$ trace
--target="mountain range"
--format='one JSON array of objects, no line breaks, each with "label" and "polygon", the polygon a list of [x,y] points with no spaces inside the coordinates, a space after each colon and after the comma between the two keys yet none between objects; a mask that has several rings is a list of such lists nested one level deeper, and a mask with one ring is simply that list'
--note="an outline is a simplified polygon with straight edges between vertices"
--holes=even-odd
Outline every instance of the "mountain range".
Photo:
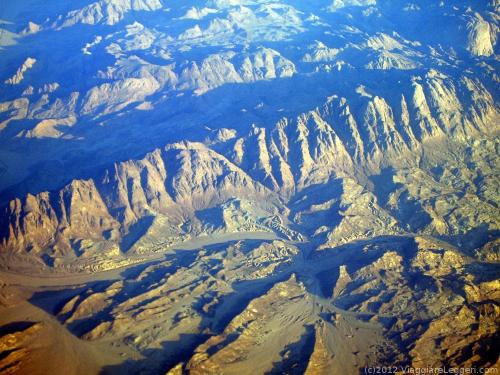
[{"label": "mountain range", "polygon": [[29,0],[8,5],[0,13],[0,284],[0,373],[235,374],[358,374],[378,366],[419,369],[440,368],[499,369],[500,280],[499,53],[500,2],[496,1],[278,0],[218,0],[171,2],[164,0],[79,0],[75,2]]}]

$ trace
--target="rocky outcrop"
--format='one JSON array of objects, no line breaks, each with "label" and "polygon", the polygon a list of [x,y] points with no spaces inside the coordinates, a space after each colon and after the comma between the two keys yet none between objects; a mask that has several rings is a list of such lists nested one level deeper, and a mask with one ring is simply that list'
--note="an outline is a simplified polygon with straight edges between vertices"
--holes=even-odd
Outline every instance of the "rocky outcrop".
[{"label": "rocky outcrop", "polygon": [[[263,372],[273,365],[267,361],[272,357],[269,351],[266,356],[257,356],[260,350],[271,350],[276,353],[279,348],[268,345],[267,337],[272,333],[276,323],[274,319],[286,321],[287,311],[290,307],[291,300],[295,300],[303,306],[307,306],[309,300],[306,296],[304,287],[292,276],[288,281],[276,284],[270,291],[261,297],[252,301],[243,312],[232,320],[221,335],[211,337],[208,341],[199,346],[185,367],[191,373],[209,373],[232,372],[232,365],[238,366],[238,362],[260,358],[255,364],[254,371]],[[291,328],[297,323],[289,320],[287,326],[281,326],[281,330],[286,327],[290,336],[298,334]],[[288,338],[293,342],[293,337]],[[219,346],[219,350],[213,349]]]},{"label": "rocky outcrop", "polygon": [[335,247],[341,244],[364,238],[368,238],[392,234],[400,234],[404,232],[399,226],[397,220],[379,206],[374,195],[364,189],[354,181],[350,179],[343,180],[343,194],[340,200],[339,209],[340,222],[336,224],[327,235],[327,241],[320,247]]},{"label": "rocky outcrop", "polygon": [[21,33],[26,35],[35,34],[41,30],[42,29],[40,25],[31,21],[29,21],[27,25],[22,31]]},{"label": "rocky outcrop", "polygon": [[37,60],[34,58],[28,57],[24,62],[18,69],[14,75],[10,78],[8,78],[5,82],[5,84],[12,85],[16,85],[20,84],[23,80],[24,78],[24,74],[34,66]]},{"label": "rocky outcrop", "polygon": [[128,12],[135,11],[152,11],[162,9],[162,4],[160,0],[101,0],[92,3],[80,9],[72,10],[66,14],[62,21],[55,22],[55,26],[59,28],[69,27],[79,23],[84,24],[95,25],[100,23],[104,23],[108,25],[113,25],[121,21]]},{"label": "rocky outcrop", "polygon": [[472,54],[478,56],[491,56],[494,52],[495,45],[498,33],[498,24],[491,24],[487,21],[478,13],[476,13],[467,24],[468,35],[467,36],[467,50]]},{"label": "rocky outcrop", "polygon": [[148,96],[156,92],[161,87],[153,77],[146,78],[130,78],[114,83],[105,83],[90,90],[86,95],[81,110],[82,115],[97,113],[101,116],[118,111],[124,108],[128,105],[134,102],[142,101]]},{"label": "rocky outcrop", "polygon": [[93,180],[75,180],[58,192],[46,192],[11,201],[4,209],[2,220],[3,251],[42,253],[52,248],[52,254],[64,255],[70,252],[74,243],[80,240],[110,240],[118,241],[129,231],[129,227],[147,216],[163,214],[169,216],[171,223],[179,225],[180,218],[184,215],[218,205],[238,196],[257,200],[266,197],[272,205],[272,193],[259,183],[254,181],[243,171],[225,158],[201,144],[185,142],[168,146],[162,150],[157,150],[149,154],[142,160],[119,163],[112,169],[107,170]]},{"label": "rocky outcrop", "polygon": [[4,208],[3,221],[3,241],[2,246],[5,250],[17,252],[27,251],[40,254],[52,246],[52,252],[61,255],[67,255],[72,250],[72,242],[76,239],[99,239],[103,237],[104,233],[117,228],[118,224],[110,215],[93,181],[76,180],[57,193],[44,192],[37,195],[29,195],[23,200],[17,199],[10,202],[8,206]]},{"label": "rocky outcrop", "polygon": [[[494,275],[498,267],[492,263],[478,262],[443,241],[428,236],[410,237],[391,236],[375,238],[304,256],[293,246],[283,241],[239,241],[212,246],[194,251],[171,252],[166,258],[142,266],[125,280],[95,283],[86,287],[48,295],[54,302],[54,312],[61,324],[89,346],[126,342],[128,350],[142,352],[152,350],[144,359],[127,363],[127,371],[134,373],[144,370],[155,371],[234,374],[245,370],[282,373],[295,369],[308,374],[357,373],[366,366],[382,365],[423,367],[448,365],[495,367],[495,329],[500,315],[494,303],[499,294],[499,284]],[[43,295],[32,298],[31,303],[37,304],[48,299],[46,290]],[[165,342],[175,341],[176,345],[160,346]],[[188,340],[177,339],[188,332]]]},{"label": "rocky outcrop", "polygon": [[337,55],[340,51],[339,49],[327,47],[325,44],[317,40],[316,43],[308,47],[309,52],[305,54],[302,61],[309,62],[323,62],[334,61]]},{"label": "rocky outcrop", "polygon": [[267,49],[260,49],[250,54],[238,55],[234,53],[218,54],[209,56],[200,63],[193,62],[189,65],[185,67],[179,75],[177,87],[182,90],[194,90],[198,95],[228,83],[247,83],[270,79],[292,77],[296,72],[295,65],[274,50],[266,48]]},{"label": "rocky outcrop", "polygon": [[[173,144],[149,154],[141,161],[124,162],[96,177],[96,186],[89,190],[88,196],[102,198],[109,213],[119,224],[111,224],[99,201],[94,202],[89,198],[89,206],[97,207],[96,218],[104,223],[102,228],[85,221],[88,233],[96,229],[93,238],[103,238],[103,233],[119,228],[123,236],[129,227],[147,216],[162,214],[170,217],[171,231],[180,233],[175,227],[181,223],[179,212],[193,212],[216,206],[236,197],[252,200],[270,196],[271,190],[288,199],[294,194],[315,184],[323,184],[334,176],[344,178],[344,196],[338,196],[340,220],[332,226],[309,223],[327,237],[324,247],[335,246],[344,242],[376,235],[401,233],[409,219],[400,206],[408,204],[403,201],[387,201],[388,207],[382,207],[369,189],[364,189],[358,179],[361,175],[379,174],[381,167],[393,165],[398,168],[402,165],[417,167],[419,160],[413,156],[432,142],[442,142],[443,136],[460,141],[479,134],[488,135],[496,130],[490,126],[499,116],[493,97],[480,82],[464,77],[458,83],[442,73],[430,70],[424,78],[414,77],[409,93],[401,94],[400,101],[371,94],[364,88],[358,88],[358,97],[348,98],[333,96],[322,106],[294,118],[283,118],[271,127],[254,126],[247,135],[221,138],[212,146],[188,142]],[[85,235],[67,230],[61,203],[54,204],[56,193],[29,197],[34,205],[27,205],[19,199],[8,208],[4,235],[6,247],[19,249],[34,246],[38,251],[64,236],[66,253],[70,242]],[[471,206],[470,199],[464,200],[459,209],[448,215],[443,198],[432,199],[416,196],[410,191],[410,195],[422,206],[422,222],[429,224],[418,229],[428,232],[453,233],[469,216],[470,228],[480,225],[485,213],[492,215],[495,209],[487,202]],[[137,100],[128,94],[120,94],[118,87],[134,91],[134,95],[143,95],[125,84],[106,84],[86,95],[83,108],[89,112],[102,114],[102,100],[97,99],[101,94],[121,107],[120,100]],[[71,126],[75,120],[62,119],[41,121],[27,136],[62,137],[61,125]],[[44,111],[55,116],[73,112],[76,96],[65,104],[60,101]],[[44,107],[42,103],[28,108],[32,111],[19,116],[40,117]],[[22,222],[24,211],[32,211],[40,218]],[[417,179],[415,174],[412,181],[422,184],[433,184],[430,180]],[[34,240],[23,239],[24,233],[32,233]],[[153,90],[160,86],[154,78]],[[400,214],[392,216],[397,206]],[[116,98],[105,87],[117,93]],[[433,221],[430,225],[426,216]]]},{"label": "rocky outcrop", "polygon": [[[333,174],[350,176],[357,165],[374,172],[379,165],[396,159],[415,158],[411,154],[422,147],[424,143],[447,136],[461,139],[475,134],[495,132],[488,124],[494,123],[499,117],[492,95],[478,82],[474,82],[465,76],[458,86],[442,73],[431,71],[423,79],[415,76],[409,95],[402,94],[399,102],[370,94],[352,98],[333,96],[323,105],[294,119],[284,118],[269,129],[255,126],[247,136],[229,140],[225,153],[234,162],[250,173],[252,177],[274,190],[288,191],[326,180]],[[464,103],[474,103],[468,109]],[[357,107],[355,113],[351,107]]]}]

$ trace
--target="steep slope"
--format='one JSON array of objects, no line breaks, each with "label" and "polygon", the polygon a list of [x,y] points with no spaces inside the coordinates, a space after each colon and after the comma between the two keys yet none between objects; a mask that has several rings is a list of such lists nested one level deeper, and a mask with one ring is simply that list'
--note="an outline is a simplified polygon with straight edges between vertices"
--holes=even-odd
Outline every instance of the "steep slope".
[{"label": "steep slope", "polygon": [[[270,128],[253,126],[247,136],[207,139],[206,144],[185,142],[174,144],[148,154],[143,160],[120,163],[96,175],[92,181],[76,180],[58,193],[45,193],[14,200],[6,206],[2,224],[4,252],[29,250],[39,254],[52,247],[51,254],[58,256],[80,251],[78,241],[103,241],[104,248],[112,249],[128,235],[139,239],[148,219],[161,216],[167,242],[181,241],[183,236],[214,230],[221,227],[204,213],[194,214],[221,205],[234,198],[259,201],[263,197],[271,201],[257,205],[270,213],[261,217],[284,214],[284,204],[314,185],[327,184],[333,178],[343,178],[342,194],[331,198],[337,200],[339,220],[328,225],[320,215],[316,225],[309,221],[310,233],[320,238],[327,234],[324,246],[331,246],[367,236],[402,233],[407,230],[425,233],[459,234],[488,223],[490,231],[498,228],[498,208],[493,204],[499,192],[491,191],[488,196],[472,190],[464,197],[461,193],[466,186],[476,189],[490,186],[498,175],[493,161],[484,160],[484,154],[474,150],[479,143],[497,155],[496,142],[488,139],[499,130],[494,125],[499,117],[493,98],[480,82],[464,77],[457,84],[446,76],[431,70],[424,79],[414,78],[409,88],[412,98],[389,101],[369,93],[365,87],[350,99],[334,95],[322,106],[300,115],[295,119],[283,118]],[[451,186],[445,182],[444,166],[449,170],[464,171]],[[395,171],[387,188],[381,185],[387,167]],[[420,206],[421,216],[411,218],[403,212],[416,206]],[[470,164],[480,165],[482,179],[474,179]],[[456,164],[450,156],[458,152],[469,162]],[[435,165],[441,165],[442,185],[436,181]],[[255,219],[253,229],[265,229],[268,224]],[[303,207],[295,212],[292,220],[299,224]],[[226,225],[225,230],[237,230],[246,226],[241,222],[233,227]],[[425,186],[437,193],[429,195],[420,191]],[[366,186],[368,176],[374,176],[375,185]],[[356,103],[357,111],[351,110],[351,100]],[[470,141],[475,138],[486,138],[480,143]],[[395,192],[389,190],[398,186],[405,187]],[[209,227],[199,223],[208,218]],[[472,103],[466,110],[462,102]],[[437,144],[442,152],[432,151]],[[415,219],[427,225],[415,225]],[[279,203],[278,194],[285,200]],[[386,204],[389,212],[379,204]],[[80,215],[80,207],[87,211]]]},{"label": "steep slope", "polygon": [[79,23],[93,25],[100,23],[104,23],[108,25],[114,25],[123,19],[126,13],[133,11],[153,11],[161,9],[163,5],[160,0],[102,0],[91,3],[85,7],[68,12],[62,20],[53,24],[53,27],[63,28],[72,26]]},{"label": "steep slope", "polygon": [[[120,255],[120,250],[125,252],[150,229],[163,230],[162,242],[181,242],[201,232],[205,235],[211,232],[203,222],[209,223],[214,218],[194,215],[238,197],[260,202],[256,208],[254,222],[279,213],[276,206],[279,202],[275,195],[225,158],[201,144],[185,142],[171,145],[148,154],[141,160],[119,163],[90,180],[75,180],[58,192],[46,192],[11,201],[4,209],[5,213],[2,217],[3,239],[3,256],[28,254],[39,256],[46,262],[53,257],[67,265],[66,256],[88,258],[92,253],[103,259]],[[273,223],[265,221],[250,229],[258,231],[273,231]],[[241,222],[221,230],[232,232],[245,231],[245,223]],[[237,206],[233,215],[242,215],[241,207]],[[276,230],[285,230],[283,226],[275,226]],[[252,216],[255,211],[248,211],[248,215]]]}]

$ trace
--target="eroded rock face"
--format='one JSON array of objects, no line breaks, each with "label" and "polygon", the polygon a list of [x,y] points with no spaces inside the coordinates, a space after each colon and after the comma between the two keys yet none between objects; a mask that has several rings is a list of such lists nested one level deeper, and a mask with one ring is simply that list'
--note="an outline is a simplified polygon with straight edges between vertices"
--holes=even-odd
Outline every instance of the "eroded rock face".
[{"label": "eroded rock face", "polygon": [[25,73],[35,65],[36,61],[36,59],[29,57],[24,61],[24,62],[18,69],[14,75],[10,78],[5,81],[5,84],[13,85],[17,85],[21,83],[23,81],[24,77],[24,73]]},{"label": "eroded rock face", "polygon": [[17,373],[23,366],[23,362],[29,361],[30,352],[26,347],[28,343],[36,340],[36,337],[43,325],[40,323],[35,323],[25,322],[24,324],[20,324],[18,330],[15,330],[15,327],[7,333],[3,334],[0,340],[0,353],[5,354],[0,362],[1,368],[11,373]]},{"label": "eroded rock face", "polygon": [[16,252],[28,250],[38,254],[49,246],[54,246],[54,250],[62,254],[67,254],[71,249],[70,241],[76,238],[94,239],[102,237],[104,232],[109,231],[117,227],[118,223],[111,217],[93,181],[74,181],[54,196],[48,193],[41,193],[36,196],[29,195],[24,201],[18,200],[12,201],[6,209],[5,218],[8,230],[8,234],[4,241],[4,246]]},{"label": "eroded rock face", "polygon": [[473,54],[479,56],[490,56],[494,53],[494,49],[497,38],[498,30],[498,26],[494,24],[493,25],[483,19],[480,14],[476,13],[467,26],[468,30],[468,40],[467,49]]},{"label": "eroded rock face", "polygon": [[[148,221],[154,221],[157,233],[163,226],[164,236],[154,240],[159,244],[175,243],[198,233],[253,231],[270,231],[291,239],[303,238],[306,233],[322,240],[321,249],[372,236],[414,233],[460,235],[486,224],[491,231],[498,227],[498,210],[493,203],[499,194],[493,183],[496,175],[494,161],[483,156],[487,154],[496,155],[498,148],[495,140],[467,141],[470,137],[488,137],[494,130],[487,126],[498,117],[493,97],[478,83],[465,78],[459,84],[474,105],[465,110],[458,96],[459,88],[446,76],[434,71],[428,73],[424,81],[414,81],[412,105],[403,96],[394,108],[380,96],[368,97],[364,88],[362,99],[365,105],[353,113],[346,98],[331,97],[323,106],[291,119],[283,118],[270,128],[253,127],[247,135],[207,138],[206,143],[184,142],[172,144],[147,154],[143,159],[117,163],[114,168],[100,172],[91,180],[77,180],[58,192],[46,192],[11,201],[4,209],[2,229],[4,252],[14,251],[20,254],[27,250],[42,256],[53,245],[50,255],[61,256],[80,251],[82,241],[90,240],[105,248],[120,246],[126,250],[141,237],[147,237],[152,232],[141,232]],[[307,229],[302,234],[290,229],[290,220]],[[138,237],[128,245],[124,245],[124,237],[136,231]],[[159,245],[140,245],[143,254]],[[234,198],[258,204],[234,204]],[[373,181],[375,185],[366,185],[366,175]],[[480,171],[471,169],[470,165],[479,165]],[[321,193],[308,193],[309,189],[313,189]],[[278,222],[271,218],[278,213]]]},{"label": "eroded rock face", "polygon": [[[120,241],[128,233],[132,233],[134,225],[153,216],[164,216],[167,222],[162,224],[168,235],[188,234],[175,227],[184,223],[181,219],[183,215],[193,216],[193,212],[208,209],[237,196],[258,201],[261,196],[264,200],[262,215],[272,215],[272,202],[278,200],[272,192],[250,178],[247,174],[224,157],[201,144],[193,143],[179,143],[151,153],[141,160],[121,163],[92,180],[75,180],[58,192],[44,192],[37,195],[29,195],[23,200],[17,199],[12,201],[5,207],[3,247],[6,252],[22,253],[27,250],[40,255],[50,247],[55,255],[66,255],[72,252],[79,252],[84,242]],[[244,222],[225,228],[230,231],[244,230]],[[233,215],[238,215],[240,208],[238,207]],[[266,222],[258,226],[266,229]],[[258,225],[258,216],[253,222]]]},{"label": "eroded rock face", "polygon": [[[46,192],[11,201],[3,210],[3,250],[21,252],[28,249],[40,254],[53,245],[56,254],[69,254],[77,241],[87,240],[119,242],[141,222],[164,216],[165,239],[203,232],[270,230],[287,238],[300,238],[289,228],[288,219],[308,228],[314,236],[327,238],[320,247],[325,248],[372,236],[402,234],[409,232],[448,235],[462,234],[485,223],[491,231],[498,227],[498,209],[493,205],[498,193],[491,183],[495,178],[495,162],[482,159],[485,152],[497,153],[496,141],[453,143],[457,139],[479,135],[486,137],[493,131],[486,126],[499,116],[490,94],[476,89],[473,82],[464,79],[462,86],[476,101],[477,110],[472,107],[459,123],[451,109],[463,111],[454,86],[444,75],[431,71],[424,84],[414,83],[413,105],[408,108],[403,96],[401,109],[393,108],[381,97],[366,98],[360,116],[352,113],[346,98],[332,98],[321,107],[292,119],[283,118],[270,129],[254,127],[247,135],[207,141],[208,145],[191,142],[175,143],[149,153],[142,159],[119,163],[87,181],[77,180],[58,192]],[[329,198],[324,199],[307,191],[317,184]],[[258,202],[255,206],[227,203],[235,198]],[[312,202],[305,205],[295,201],[302,195]],[[481,166],[480,179],[477,171],[470,169],[471,162]],[[366,186],[365,175],[371,175],[375,185]],[[424,159],[412,159],[421,149],[426,153]],[[389,166],[390,173],[379,174],[382,165]],[[453,140],[451,145],[441,139],[446,134]],[[273,224],[271,217],[279,212],[280,219]],[[287,219],[283,216],[290,208],[294,215]],[[325,215],[330,215],[334,222],[325,221]],[[452,155],[457,153],[464,155],[456,160]],[[466,196],[460,192],[470,186]],[[330,183],[338,175],[338,183]],[[430,108],[436,108],[436,118]],[[402,118],[395,117],[399,110]]]},{"label": "eroded rock face", "polygon": [[102,0],[91,3],[80,9],[73,10],[67,13],[63,20],[55,23],[55,26],[61,28],[70,27],[76,24],[86,24],[93,25],[101,23],[104,23],[108,25],[113,25],[121,21],[128,12],[137,11],[152,11],[162,9],[162,4],[160,0]]}]

